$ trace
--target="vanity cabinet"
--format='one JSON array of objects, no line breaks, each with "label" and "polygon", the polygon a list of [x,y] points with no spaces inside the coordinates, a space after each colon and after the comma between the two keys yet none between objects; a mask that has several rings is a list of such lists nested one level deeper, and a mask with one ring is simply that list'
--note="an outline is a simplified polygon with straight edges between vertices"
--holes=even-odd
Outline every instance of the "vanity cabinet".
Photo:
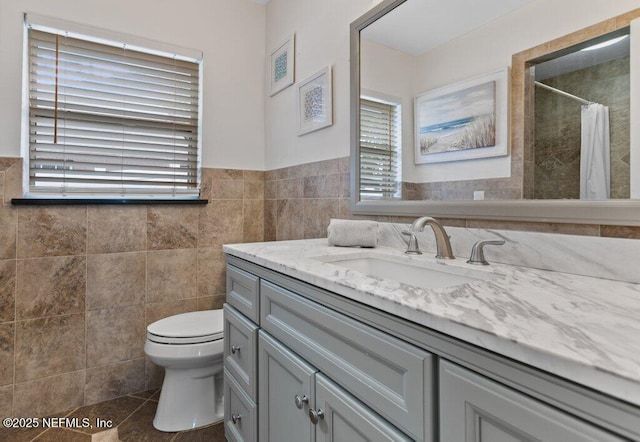
[{"label": "vanity cabinet", "polygon": [[260,394],[262,401],[259,424],[259,440],[264,441],[323,441],[346,440],[355,442],[368,440],[396,442],[412,440],[391,425],[365,405],[266,333],[261,330],[259,342],[260,380]]},{"label": "vanity cabinet", "polygon": [[[229,440],[290,441],[369,440],[465,442],[597,441],[602,442],[640,440],[640,410],[636,407],[565,380],[320,288],[229,255],[228,292],[241,292],[243,296],[228,296],[226,309],[233,342],[242,342],[240,352],[255,352],[254,383],[240,379],[250,377],[251,369],[233,368],[239,361],[225,352],[225,391],[231,395],[231,405],[225,409],[225,427]],[[241,300],[250,313],[258,312],[256,320],[251,320],[232,306]]]},{"label": "vanity cabinet", "polygon": [[620,442],[624,440],[546,405],[459,366],[446,361],[441,361],[439,369],[440,390],[440,437],[442,441],[510,442],[548,441],[579,442]]},{"label": "vanity cabinet", "polygon": [[433,374],[433,356],[429,353],[333,310],[320,305],[269,281],[260,280],[261,328],[313,365],[396,426],[417,440],[432,440],[424,434],[430,434],[432,426]]}]

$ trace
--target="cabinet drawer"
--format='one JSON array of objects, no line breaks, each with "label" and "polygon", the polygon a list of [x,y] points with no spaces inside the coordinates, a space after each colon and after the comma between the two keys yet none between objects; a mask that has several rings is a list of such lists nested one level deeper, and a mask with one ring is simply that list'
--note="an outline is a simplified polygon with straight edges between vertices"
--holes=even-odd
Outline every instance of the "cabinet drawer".
[{"label": "cabinet drawer", "polygon": [[231,265],[227,265],[226,272],[227,302],[243,314],[256,323],[259,323],[259,279],[258,277]]},{"label": "cabinet drawer", "polygon": [[368,404],[383,417],[418,440],[430,440],[433,432],[433,356],[426,352],[360,322],[327,308],[267,281],[261,281],[261,326],[279,340],[362,401]]},{"label": "cabinet drawer", "polygon": [[224,397],[225,419],[224,423],[226,439],[230,441],[240,441],[253,442],[257,440],[257,406],[247,395],[229,372],[225,369],[224,376]]},{"label": "cabinet drawer", "polygon": [[596,428],[581,420],[535,400],[525,395],[478,374],[446,361],[441,361],[439,365],[440,378],[440,437],[441,441],[463,442],[472,440],[482,442],[510,441],[579,442],[622,442],[622,439]]},{"label": "cabinet drawer", "polygon": [[257,339],[258,327],[226,303],[223,308],[224,312],[224,366],[244,390],[256,403],[258,402],[257,387]]}]

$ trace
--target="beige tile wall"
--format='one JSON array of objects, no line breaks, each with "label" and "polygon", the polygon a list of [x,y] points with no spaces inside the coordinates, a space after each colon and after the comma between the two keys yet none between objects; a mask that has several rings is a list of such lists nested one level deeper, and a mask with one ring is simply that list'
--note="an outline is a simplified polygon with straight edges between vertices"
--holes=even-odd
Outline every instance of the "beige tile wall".
[{"label": "beige tile wall", "polygon": [[[220,244],[227,243],[324,237],[330,218],[356,218],[349,211],[349,158],[343,158],[289,167],[266,172],[212,169],[203,170],[203,197],[211,200],[207,206],[10,206],[10,199],[21,195],[21,160],[0,157],[0,192],[5,202],[0,208],[0,415],[46,415],[161,385],[162,371],[145,359],[143,350],[146,324],[176,313],[221,307],[225,294],[225,264]],[[640,228],[632,227],[444,219],[445,225],[569,233],[574,234],[640,238]],[[411,222],[413,218],[381,216],[369,218],[392,222]]]},{"label": "beige tile wall", "polygon": [[225,296],[225,268],[221,245],[225,243],[262,241],[264,221],[264,172],[212,169],[203,169],[203,197],[211,200],[207,206],[136,205],[124,206],[12,206],[9,199],[21,196],[21,159],[0,158],[0,194],[5,202],[0,208],[0,416],[41,416],[159,386],[163,372],[144,358],[145,325],[167,316],[183,312],[221,307]]},{"label": "beige tile wall", "polygon": [[311,163],[269,171],[265,173],[264,202],[264,232],[265,240],[279,240],[327,237],[326,229],[331,218],[346,218],[351,217],[349,210],[349,158],[342,158]]}]

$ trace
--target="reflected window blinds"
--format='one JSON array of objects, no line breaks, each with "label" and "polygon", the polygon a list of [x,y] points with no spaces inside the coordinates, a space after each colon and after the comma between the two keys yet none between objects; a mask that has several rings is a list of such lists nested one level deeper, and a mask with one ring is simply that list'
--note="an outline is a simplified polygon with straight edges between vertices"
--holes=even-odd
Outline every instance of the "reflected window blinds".
[{"label": "reflected window blinds", "polygon": [[365,99],[360,99],[360,195],[361,199],[400,198],[400,146],[399,125],[400,114],[398,105],[388,104]]},{"label": "reflected window blinds", "polygon": [[199,195],[199,84],[200,60],[188,61],[171,54],[165,56],[128,49],[126,44],[113,45],[70,36],[62,31],[42,31],[28,25],[29,95],[29,196],[160,197],[193,198]]}]

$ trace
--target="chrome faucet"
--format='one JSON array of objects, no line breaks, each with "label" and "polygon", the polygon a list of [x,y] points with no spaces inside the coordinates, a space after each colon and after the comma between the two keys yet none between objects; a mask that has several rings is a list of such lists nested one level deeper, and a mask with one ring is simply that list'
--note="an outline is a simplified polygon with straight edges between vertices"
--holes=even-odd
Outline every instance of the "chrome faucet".
[{"label": "chrome faucet", "polygon": [[489,265],[485,258],[483,248],[487,245],[501,245],[505,244],[505,240],[482,240],[478,241],[473,245],[471,255],[467,263],[471,264],[480,265]]},{"label": "chrome faucet", "polygon": [[437,251],[436,258],[441,259],[455,259],[450,242],[449,237],[441,223],[432,217],[420,217],[412,223],[412,231],[423,231],[425,225],[429,225],[432,229],[434,233],[436,241]]}]

